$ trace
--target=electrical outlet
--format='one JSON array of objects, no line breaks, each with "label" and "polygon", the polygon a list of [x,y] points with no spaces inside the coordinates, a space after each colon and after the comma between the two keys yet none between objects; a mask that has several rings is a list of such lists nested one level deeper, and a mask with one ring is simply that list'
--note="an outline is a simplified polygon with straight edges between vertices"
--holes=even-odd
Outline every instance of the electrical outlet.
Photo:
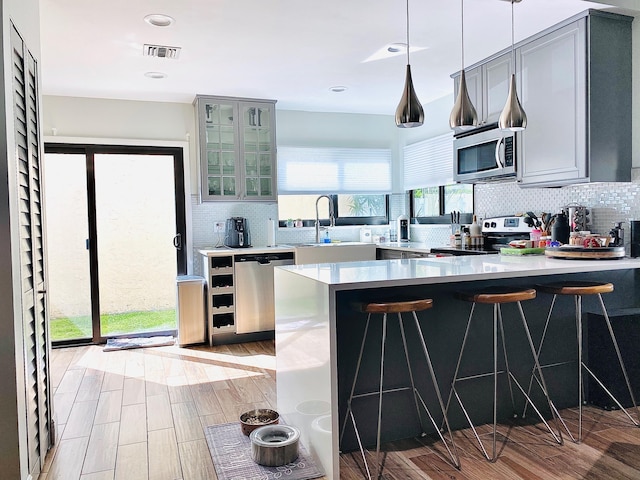
[{"label": "electrical outlet", "polygon": [[225,223],[222,221],[217,221],[215,222],[214,223],[214,233],[223,233],[225,230]]}]

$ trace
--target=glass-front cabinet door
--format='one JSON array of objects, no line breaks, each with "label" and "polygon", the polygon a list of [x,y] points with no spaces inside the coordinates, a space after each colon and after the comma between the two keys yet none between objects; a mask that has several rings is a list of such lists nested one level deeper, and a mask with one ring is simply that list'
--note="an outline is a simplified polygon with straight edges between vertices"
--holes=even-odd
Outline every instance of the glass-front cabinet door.
[{"label": "glass-front cabinet door", "polygon": [[244,167],[243,171],[244,181],[244,194],[246,199],[264,200],[275,199],[275,150],[273,130],[273,105],[255,104],[242,102],[240,108],[243,127],[243,136],[242,147]]},{"label": "glass-front cabinet door", "polygon": [[202,179],[201,191],[202,201],[220,200],[275,201],[276,194],[275,101],[256,101],[226,97],[197,97],[195,102],[199,127],[199,144]]},{"label": "glass-front cabinet door", "polygon": [[203,129],[204,134],[200,141],[204,143],[201,147],[205,157],[201,158],[205,164],[203,175],[203,196],[233,199],[237,199],[237,152],[238,148],[237,137],[237,107],[232,103],[221,103],[203,102],[202,108],[204,115]]}]

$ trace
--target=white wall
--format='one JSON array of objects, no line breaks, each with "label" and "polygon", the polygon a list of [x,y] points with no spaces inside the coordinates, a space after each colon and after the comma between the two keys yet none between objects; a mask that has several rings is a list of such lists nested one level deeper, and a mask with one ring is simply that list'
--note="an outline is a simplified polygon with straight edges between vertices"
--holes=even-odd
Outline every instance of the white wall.
[{"label": "white wall", "polygon": [[[189,166],[196,165],[196,133],[194,110],[191,104],[134,101],[52,96],[44,96],[42,105],[43,131],[44,136],[54,136],[77,139],[96,139],[145,141],[152,145],[153,141],[174,142],[189,142]],[[197,172],[195,168],[190,168],[189,177],[191,185],[197,185]]]}]

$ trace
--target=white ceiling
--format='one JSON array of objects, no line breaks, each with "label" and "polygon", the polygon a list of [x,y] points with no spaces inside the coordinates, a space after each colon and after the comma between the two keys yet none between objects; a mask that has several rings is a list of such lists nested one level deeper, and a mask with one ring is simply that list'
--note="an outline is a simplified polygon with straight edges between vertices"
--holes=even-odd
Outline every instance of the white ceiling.
[{"label": "white ceiling", "polygon": [[[43,95],[53,95],[191,103],[196,94],[204,94],[277,99],[280,109],[337,112],[394,114],[404,82],[406,57],[402,55],[375,61],[363,61],[389,43],[405,41],[405,1],[399,0],[40,0],[42,52],[41,69]],[[449,75],[460,68],[460,2],[456,0],[410,0],[410,42],[413,48],[427,47],[411,54],[412,73],[417,94],[423,104],[451,93],[453,85]],[[469,65],[511,45],[511,6],[508,0],[465,0],[465,64]],[[603,6],[585,0],[525,0],[515,5],[515,35],[517,42],[580,11]],[[183,47],[178,60],[142,57],[144,43]],[[173,26],[162,28],[147,25],[142,18],[151,13],[163,13],[176,18]],[[168,76],[161,80],[146,78],[144,72],[163,71]],[[349,87],[343,94],[330,92],[329,87],[338,85]]]}]

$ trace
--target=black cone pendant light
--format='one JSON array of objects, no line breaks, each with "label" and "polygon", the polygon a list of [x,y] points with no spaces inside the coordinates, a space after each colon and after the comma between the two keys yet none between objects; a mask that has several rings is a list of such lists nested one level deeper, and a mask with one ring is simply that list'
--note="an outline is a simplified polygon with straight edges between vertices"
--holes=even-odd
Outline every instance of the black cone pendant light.
[{"label": "black cone pendant light", "polygon": [[462,26],[461,30],[462,60],[462,65],[458,93],[454,106],[451,112],[449,121],[451,129],[459,129],[464,130],[476,127],[478,122],[477,113],[469,97],[464,68],[464,0],[461,0],[461,10]]},{"label": "black cone pendant light", "polygon": [[[527,117],[521,105],[517,94],[515,74],[512,72],[507,100],[504,108],[499,118],[498,125],[501,130],[518,131],[524,130],[527,125]],[[522,1],[520,0],[511,0],[511,15],[512,37],[512,58],[513,70],[515,73],[516,67],[515,63],[514,42],[514,3]]]},{"label": "black cone pendant light", "polygon": [[413,86],[409,57],[410,46],[409,43],[409,0],[406,0],[406,26],[407,40],[406,44],[407,54],[406,78],[402,96],[396,111],[395,117],[396,125],[401,128],[408,128],[421,126],[424,122],[424,111],[418,99]]}]

